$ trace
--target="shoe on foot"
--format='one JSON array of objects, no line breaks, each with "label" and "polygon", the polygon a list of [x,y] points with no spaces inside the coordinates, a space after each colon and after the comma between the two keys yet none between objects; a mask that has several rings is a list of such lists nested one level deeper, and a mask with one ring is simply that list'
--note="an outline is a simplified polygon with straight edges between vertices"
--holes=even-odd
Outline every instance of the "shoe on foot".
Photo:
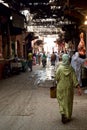
[{"label": "shoe on foot", "polygon": [[70,119],[66,119],[68,118],[63,114],[62,115],[62,123],[65,124],[70,121]]}]

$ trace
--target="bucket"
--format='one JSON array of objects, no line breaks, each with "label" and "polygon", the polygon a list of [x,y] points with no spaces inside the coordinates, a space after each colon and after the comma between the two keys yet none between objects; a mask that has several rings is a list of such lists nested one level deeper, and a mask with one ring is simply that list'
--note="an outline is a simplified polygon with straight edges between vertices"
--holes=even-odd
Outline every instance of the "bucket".
[{"label": "bucket", "polygon": [[54,87],[50,87],[50,97],[52,98],[56,98],[56,86],[52,86]]}]

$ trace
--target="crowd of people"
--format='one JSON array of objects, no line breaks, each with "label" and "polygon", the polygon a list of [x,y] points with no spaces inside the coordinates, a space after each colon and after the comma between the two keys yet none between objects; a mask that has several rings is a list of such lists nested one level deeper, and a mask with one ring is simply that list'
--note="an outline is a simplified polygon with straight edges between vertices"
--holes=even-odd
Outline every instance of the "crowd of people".
[{"label": "crowd of people", "polygon": [[49,52],[47,55],[45,52],[41,53],[38,53],[38,55],[34,53],[34,54],[29,53],[28,56],[29,65],[30,71],[32,71],[32,67],[33,63],[36,64],[40,64],[38,65],[42,64],[43,65],[44,60],[46,65],[47,62],[50,62],[50,66],[55,66],[56,70],[55,71],[55,79],[57,83],[57,90],[56,92],[57,98],[59,105],[60,112],[61,116],[61,120],[64,124],[70,121],[71,121],[73,106],[74,89],[75,88],[79,89],[78,90],[78,94],[81,95],[82,93],[82,88],[81,90],[82,84],[82,80],[81,75],[82,77],[81,73],[83,63],[84,65],[85,59],[86,58],[81,58],[79,54],[79,52],[75,52],[72,56],[71,58],[69,54],[70,53],[62,53],[61,59],[58,54],[59,53],[57,53],[53,51],[53,52],[50,56]]},{"label": "crowd of people", "polygon": [[58,53],[53,51],[52,54],[48,53],[47,54],[44,52],[40,53],[28,54],[28,58],[30,71],[32,71],[32,65],[35,64],[39,64],[39,66],[42,62],[43,67],[45,67],[47,63],[48,62],[49,62],[51,66],[56,66],[55,69],[55,80],[57,85],[56,94],[57,99],[59,104],[59,108],[61,116],[61,120],[64,124],[70,121],[71,121],[72,115],[73,106],[74,92],[74,88],[77,88],[78,90],[78,94],[81,95],[82,93],[82,67],[85,62],[86,57],[85,54],[86,54],[85,51],[83,35],[83,32],[80,36],[80,42],[78,46],[78,51],[76,52],[71,56],[67,51],[63,52],[61,52],[61,55],[58,55]]},{"label": "crowd of people", "polygon": [[86,58],[85,53],[86,55],[86,51],[85,47],[83,33],[81,33],[80,38],[80,43],[79,43],[77,52],[74,52],[74,53],[72,56],[66,49],[65,53],[63,50],[59,55],[58,53],[53,51],[52,54],[48,53],[46,54],[44,51],[40,53],[41,52],[36,53],[34,52],[33,54],[29,53],[28,56],[28,64],[31,72],[32,70],[32,65],[41,64],[42,64],[44,68],[48,62],[49,64],[50,62],[50,66],[55,66],[55,73],[54,77],[57,85],[56,94],[57,99],[59,104],[59,108],[61,116],[61,120],[64,124],[70,121],[71,121],[72,117],[73,104],[74,94],[74,88],[77,88],[78,90],[78,94],[81,95],[82,93],[82,67],[85,62]]},{"label": "crowd of people", "polygon": [[[38,53],[34,52],[35,53],[29,52],[28,54],[28,58],[27,56],[28,62],[28,66],[30,70],[31,72],[32,70],[32,66],[34,65],[38,65],[36,64],[40,65],[44,66],[45,68],[46,64],[51,64],[49,65],[55,66],[55,62],[56,64],[59,60],[59,58],[58,53],[53,51],[52,54],[48,53],[47,54],[44,50],[43,52],[36,52]],[[45,65],[43,65],[43,64],[44,64]]]}]

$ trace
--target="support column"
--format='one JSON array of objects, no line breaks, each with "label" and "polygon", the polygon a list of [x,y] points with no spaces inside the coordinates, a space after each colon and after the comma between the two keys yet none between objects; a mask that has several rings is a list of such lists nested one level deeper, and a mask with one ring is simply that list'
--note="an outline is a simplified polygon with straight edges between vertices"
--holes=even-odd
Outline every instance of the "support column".
[{"label": "support column", "polygon": [[7,44],[8,44],[7,51],[7,57],[10,58],[12,54],[11,53],[11,40],[10,31],[9,24],[7,25],[8,27],[8,32],[7,41],[8,39]]},{"label": "support column", "polygon": [[3,57],[2,52],[2,35],[0,35],[0,58],[2,58]]}]

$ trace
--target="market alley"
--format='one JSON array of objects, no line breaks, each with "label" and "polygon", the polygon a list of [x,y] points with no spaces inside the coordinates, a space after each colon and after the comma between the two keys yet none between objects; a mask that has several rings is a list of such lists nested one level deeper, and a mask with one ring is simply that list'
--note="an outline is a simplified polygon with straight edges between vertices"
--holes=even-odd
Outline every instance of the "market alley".
[{"label": "market alley", "polygon": [[83,92],[82,96],[78,96],[75,89],[74,106],[72,120],[72,121],[66,124],[62,124],[61,122],[61,118],[60,116],[58,103],[56,98],[50,98],[50,86],[51,88],[53,81],[54,69],[51,65],[51,67],[47,66],[46,68],[42,68],[42,66],[36,65],[37,66],[33,66],[33,71],[31,72],[28,71],[24,73],[18,74],[20,75],[15,75],[11,77],[0,81],[0,130],[87,130],[87,100],[86,87],[83,88]]}]

